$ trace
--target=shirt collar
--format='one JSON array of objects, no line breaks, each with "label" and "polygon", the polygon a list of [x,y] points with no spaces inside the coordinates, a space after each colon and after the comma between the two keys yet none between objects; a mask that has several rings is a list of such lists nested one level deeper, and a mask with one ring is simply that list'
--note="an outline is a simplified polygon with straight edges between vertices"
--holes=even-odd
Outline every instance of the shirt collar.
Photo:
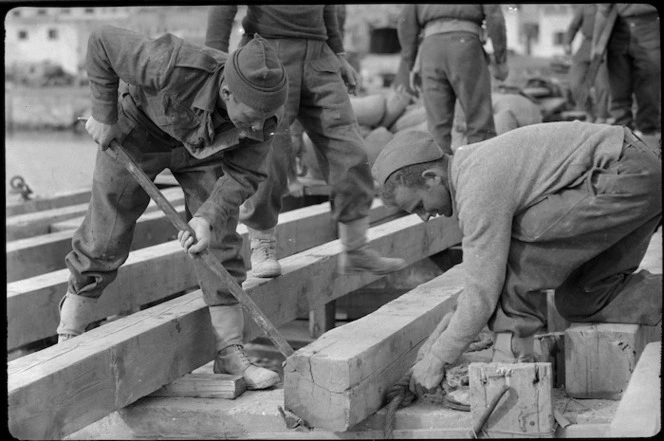
[{"label": "shirt collar", "polygon": [[223,70],[224,72],[223,65],[212,74],[210,81],[205,82],[204,86],[200,89],[193,102],[193,106],[207,112],[214,112],[219,96],[219,92],[221,88],[221,85],[224,79]]}]

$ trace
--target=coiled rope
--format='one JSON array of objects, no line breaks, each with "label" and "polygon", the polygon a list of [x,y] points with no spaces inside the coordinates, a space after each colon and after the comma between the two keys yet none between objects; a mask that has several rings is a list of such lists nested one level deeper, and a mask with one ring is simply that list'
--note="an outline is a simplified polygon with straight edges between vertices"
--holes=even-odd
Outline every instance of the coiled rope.
[{"label": "coiled rope", "polygon": [[[393,434],[395,423],[396,411],[400,408],[408,407],[415,400],[416,396],[409,388],[411,377],[410,372],[407,372],[389,389],[386,395],[387,399],[386,413],[384,431],[384,437],[387,439],[393,439]],[[489,332],[481,332],[466,351],[466,353],[478,351],[486,349],[492,346],[493,342],[493,334]],[[448,401],[443,400],[446,406],[458,410],[463,410]]]}]

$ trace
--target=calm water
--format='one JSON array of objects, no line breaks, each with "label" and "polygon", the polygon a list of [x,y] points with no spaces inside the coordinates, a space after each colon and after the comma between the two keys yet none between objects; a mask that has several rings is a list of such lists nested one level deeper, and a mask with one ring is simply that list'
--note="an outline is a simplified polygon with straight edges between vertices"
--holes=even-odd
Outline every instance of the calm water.
[{"label": "calm water", "polygon": [[17,196],[9,194],[11,178],[16,175],[22,176],[35,195],[46,196],[65,191],[83,188],[90,188],[91,184],[97,147],[87,133],[75,133],[71,131],[19,131],[5,135],[5,190],[8,200],[13,200]]}]

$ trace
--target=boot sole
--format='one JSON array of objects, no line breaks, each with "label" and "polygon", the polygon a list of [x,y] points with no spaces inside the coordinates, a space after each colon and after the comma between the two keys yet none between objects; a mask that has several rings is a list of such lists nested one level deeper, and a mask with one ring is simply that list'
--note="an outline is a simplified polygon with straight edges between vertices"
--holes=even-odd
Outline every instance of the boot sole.
[{"label": "boot sole", "polygon": [[260,273],[252,272],[253,277],[264,278],[274,278],[279,276],[282,274],[281,270],[277,271],[269,272],[264,272]]}]

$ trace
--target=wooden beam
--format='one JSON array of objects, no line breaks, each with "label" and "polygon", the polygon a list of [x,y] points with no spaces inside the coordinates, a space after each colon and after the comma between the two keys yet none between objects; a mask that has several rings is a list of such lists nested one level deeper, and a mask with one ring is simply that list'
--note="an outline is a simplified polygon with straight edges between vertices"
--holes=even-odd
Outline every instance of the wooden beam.
[{"label": "wooden beam", "polygon": [[[197,286],[197,280],[191,263],[176,240],[131,252],[125,264],[120,268],[116,279],[107,289],[97,305],[95,320],[138,308],[143,305],[157,301],[171,295]],[[55,335],[55,330],[59,321],[58,303],[66,291],[69,270],[64,269],[32,277],[7,284],[7,314],[8,324],[7,349],[11,350],[32,342]],[[280,214],[277,250],[279,256],[289,256],[329,241],[336,239],[336,228],[329,215],[329,203]],[[394,210],[386,207],[376,199],[370,213],[371,222],[380,222],[383,218],[394,215]],[[248,240],[244,240],[243,256],[249,263],[249,247]],[[241,225],[237,230],[246,239],[247,229]],[[161,218],[166,223],[165,217]]]},{"label": "wooden beam", "polygon": [[[87,210],[89,203],[80,204],[14,216],[7,219],[6,227],[7,231],[7,240],[11,241],[39,235],[47,234],[56,231],[61,231],[65,229],[75,229],[82,223],[84,214]],[[184,203],[184,193],[180,187],[163,190],[164,196],[173,204],[178,205]],[[159,209],[152,200],[146,209],[145,213],[149,213]],[[59,224],[59,227],[55,227],[54,224]]]},{"label": "wooden beam", "polygon": [[462,266],[457,266],[440,276],[408,292],[369,315],[331,330],[287,359],[284,371],[284,400],[286,408],[305,420],[314,427],[334,431],[345,431],[374,413],[385,405],[385,393],[412,365],[418,350],[446,313],[452,311],[456,304],[456,299],[462,288]]},{"label": "wooden beam", "polygon": [[88,187],[59,193],[47,198],[37,198],[27,201],[8,201],[6,204],[6,216],[9,217],[29,213],[63,207],[70,205],[85,203],[89,203],[91,195],[91,191]]},{"label": "wooden beam", "polygon": [[[9,428],[13,436],[20,438],[61,438],[131,403],[210,361],[214,354],[214,343],[207,309],[199,290],[117,320],[63,343],[8,362],[8,379]],[[300,312],[313,309],[379,278],[370,274],[342,276],[336,272],[337,257],[341,250],[340,242],[334,241],[282,260],[283,275],[274,279],[249,279],[243,286],[274,325],[279,326],[296,318]],[[399,254],[411,263],[461,241],[456,219],[437,218],[423,224],[415,214],[370,229],[369,235],[373,247],[385,254]],[[263,332],[254,324],[245,327],[245,342],[258,336]]]},{"label": "wooden beam", "polygon": [[[7,243],[7,281],[12,282],[65,268],[65,256],[71,249],[71,243],[74,229]],[[168,219],[159,211],[152,211],[141,216],[137,222],[131,249],[135,250],[175,239],[177,234]],[[184,205],[180,205],[174,208],[183,216],[185,210]]]}]

